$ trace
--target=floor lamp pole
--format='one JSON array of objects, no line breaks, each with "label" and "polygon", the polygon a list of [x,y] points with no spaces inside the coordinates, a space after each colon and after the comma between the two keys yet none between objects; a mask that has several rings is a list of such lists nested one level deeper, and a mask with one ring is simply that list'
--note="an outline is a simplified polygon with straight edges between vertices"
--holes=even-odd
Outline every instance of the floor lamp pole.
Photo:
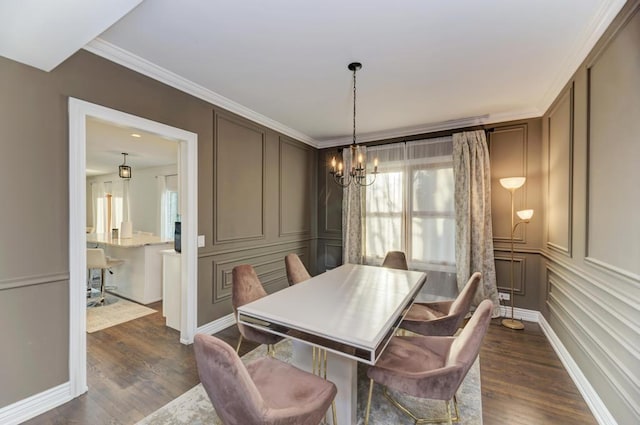
[{"label": "floor lamp pole", "polygon": [[509,189],[511,201],[511,224],[510,245],[511,249],[510,256],[510,293],[511,315],[510,319],[502,319],[502,325],[508,328],[516,330],[520,330],[524,329],[523,323],[514,319],[514,235],[517,225],[521,223],[521,222],[514,224],[514,217],[515,213],[514,208],[514,194],[515,188]]}]

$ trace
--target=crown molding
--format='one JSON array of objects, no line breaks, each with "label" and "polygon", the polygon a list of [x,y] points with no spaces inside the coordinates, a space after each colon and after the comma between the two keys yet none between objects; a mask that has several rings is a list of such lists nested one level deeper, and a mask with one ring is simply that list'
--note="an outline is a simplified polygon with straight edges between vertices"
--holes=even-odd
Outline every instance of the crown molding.
[{"label": "crown molding", "polygon": [[589,54],[626,3],[626,0],[610,0],[603,4],[583,33],[579,36],[572,52],[565,60],[554,80],[538,103],[538,109],[544,113],[546,112]]},{"label": "crown molding", "polygon": [[114,45],[98,37],[93,40],[83,47],[83,49],[153,79],[236,114],[314,147],[319,148],[318,142],[309,136],[250,109],[230,99],[201,86],[130,52]]},{"label": "crown molding", "polygon": [[[357,135],[357,143],[363,143],[398,138],[416,135],[463,128],[525,119],[541,117],[543,112],[535,108],[526,110],[494,114],[488,114],[425,124],[418,126],[414,126],[397,129],[368,133]],[[319,148],[325,148],[348,145],[352,143],[352,136],[346,136],[344,137],[318,141]]]}]

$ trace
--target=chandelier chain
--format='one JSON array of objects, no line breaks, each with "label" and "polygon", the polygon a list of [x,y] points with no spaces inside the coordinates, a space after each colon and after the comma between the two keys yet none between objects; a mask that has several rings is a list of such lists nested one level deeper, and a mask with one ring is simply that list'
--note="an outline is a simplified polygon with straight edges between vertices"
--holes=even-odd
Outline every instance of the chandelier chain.
[{"label": "chandelier chain", "polygon": [[353,73],[353,142],[355,145],[356,141],[356,76],[357,68],[354,68]]}]

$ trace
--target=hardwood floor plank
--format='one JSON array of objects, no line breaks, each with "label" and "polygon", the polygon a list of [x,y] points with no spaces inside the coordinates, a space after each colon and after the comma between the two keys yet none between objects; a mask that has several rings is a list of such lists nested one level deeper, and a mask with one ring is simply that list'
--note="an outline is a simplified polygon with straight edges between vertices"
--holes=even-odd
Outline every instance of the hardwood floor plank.
[{"label": "hardwood floor plank", "polygon": [[[193,387],[199,382],[192,346],[186,346],[179,343],[179,332],[166,327],[160,311],[161,302],[150,306],[159,312],[123,324],[87,335],[87,370],[89,390],[86,394],[27,422],[32,425],[86,424],[95,425],[129,425],[135,423]],[[513,331],[500,326],[499,320],[494,320],[489,328],[480,355],[483,414],[483,425],[597,425],[586,404],[537,324],[525,323],[525,331]],[[215,335],[236,348],[239,336],[238,329],[234,325]],[[246,340],[241,345],[241,356],[259,346]]]}]

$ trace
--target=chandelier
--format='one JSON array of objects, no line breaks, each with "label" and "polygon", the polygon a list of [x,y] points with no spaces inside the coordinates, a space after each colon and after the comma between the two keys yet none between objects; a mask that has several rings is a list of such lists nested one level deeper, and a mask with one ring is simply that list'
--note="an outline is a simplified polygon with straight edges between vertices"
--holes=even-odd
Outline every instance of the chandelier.
[{"label": "chandelier", "polygon": [[118,170],[119,177],[125,179],[129,179],[132,177],[131,168],[130,166],[126,164],[126,160],[128,153],[122,153],[124,160],[123,164],[119,165]]},{"label": "chandelier", "polygon": [[346,187],[353,183],[358,186],[369,186],[374,183],[378,171],[377,170],[378,160],[374,158],[373,178],[367,181],[367,173],[366,154],[364,146],[360,146],[356,144],[356,72],[362,68],[362,64],[358,62],[353,62],[348,65],[348,69],[353,72],[353,134],[352,143],[349,148],[350,150],[350,165],[349,170],[345,171],[342,162],[337,163],[335,157],[332,157],[330,173],[333,177],[335,182],[342,187]]}]

